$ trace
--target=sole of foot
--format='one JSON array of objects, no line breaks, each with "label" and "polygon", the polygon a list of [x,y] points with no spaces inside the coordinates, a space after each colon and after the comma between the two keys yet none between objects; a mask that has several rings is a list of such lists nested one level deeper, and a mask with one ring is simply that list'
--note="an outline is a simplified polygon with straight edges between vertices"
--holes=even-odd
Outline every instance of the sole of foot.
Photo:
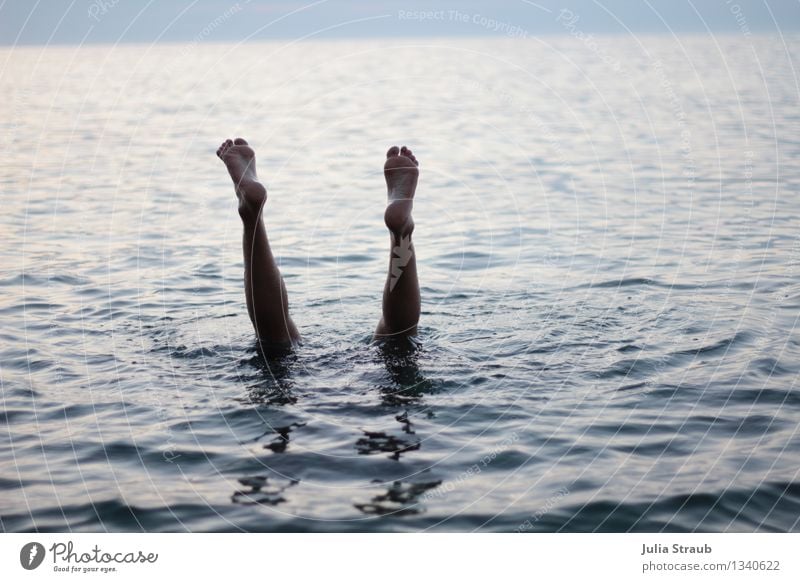
[{"label": "sole of foot", "polygon": [[401,148],[394,146],[387,151],[384,167],[384,176],[386,181],[388,194],[388,203],[384,217],[387,228],[394,234],[404,236],[409,234],[413,231],[414,225],[411,214],[419,173],[419,164],[412,151],[405,146]]},{"label": "sole of foot", "polygon": [[234,184],[236,194],[239,201],[239,213],[243,218],[247,217],[252,218],[258,216],[267,198],[266,188],[259,181],[256,173],[255,152],[243,138],[237,138],[233,140],[227,140],[221,144],[216,153],[224,163]]}]

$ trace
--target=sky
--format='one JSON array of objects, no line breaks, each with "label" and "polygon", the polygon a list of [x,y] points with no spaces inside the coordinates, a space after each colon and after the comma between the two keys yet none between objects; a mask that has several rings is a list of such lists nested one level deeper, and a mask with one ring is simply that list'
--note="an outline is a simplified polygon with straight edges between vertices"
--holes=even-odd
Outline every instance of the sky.
[{"label": "sky", "polygon": [[381,0],[30,0],[0,0],[0,45],[37,44],[62,44],[195,41],[211,42],[298,38],[334,38],[462,36],[527,37],[548,34],[593,34],[746,32],[754,34],[779,30],[786,34],[800,32],[800,0],[410,0],[401,2]]}]

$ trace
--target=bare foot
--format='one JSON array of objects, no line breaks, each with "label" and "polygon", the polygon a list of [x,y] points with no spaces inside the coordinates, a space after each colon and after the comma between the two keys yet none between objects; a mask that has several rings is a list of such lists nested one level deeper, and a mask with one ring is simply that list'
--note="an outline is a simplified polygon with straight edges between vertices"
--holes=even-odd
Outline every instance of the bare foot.
[{"label": "bare foot", "polygon": [[225,164],[234,184],[237,197],[239,201],[239,212],[242,218],[257,218],[267,198],[267,193],[265,188],[258,180],[256,172],[255,155],[254,151],[243,138],[237,138],[233,141],[229,139],[222,143],[216,153]]},{"label": "bare foot", "polygon": [[389,269],[383,294],[382,309],[382,316],[375,332],[375,338],[416,336],[421,306],[420,293],[414,245],[411,240],[414,224],[411,214],[415,192],[419,175],[418,163],[412,152],[404,146],[400,148],[394,146],[388,150],[384,170],[388,193],[388,202],[384,217],[386,225],[391,235]]},{"label": "bare foot", "polygon": [[387,228],[395,235],[404,236],[408,235],[413,231],[414,223],[411,217],[414,196],[419,174],[418,163],[412,152],[404,146],[400,148],[393,146],[387,151],[387,159],[384,166],[384,175],[386,180],[389,200],[384,217]]}]

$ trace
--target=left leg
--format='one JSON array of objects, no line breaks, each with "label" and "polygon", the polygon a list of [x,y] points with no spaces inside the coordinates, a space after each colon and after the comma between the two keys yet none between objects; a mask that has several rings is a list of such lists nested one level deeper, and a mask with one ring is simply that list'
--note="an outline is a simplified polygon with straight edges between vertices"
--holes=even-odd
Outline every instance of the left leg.
[{"label": "left leg", "polygon": [[255,329],[257,337],[262,341],[281,344],[297,341],[300,337],[296,327],[289,314],[286,288],[270,247],[263,219],[263,212],[267,197],[267,191],[257,178],[254,152],[243,138],[238,138],[234,141],[228,140],[217,149],[217,154],[225,164],[232,179],[239,202],[239,213],[243,223],[244,284],[248,313]]}]

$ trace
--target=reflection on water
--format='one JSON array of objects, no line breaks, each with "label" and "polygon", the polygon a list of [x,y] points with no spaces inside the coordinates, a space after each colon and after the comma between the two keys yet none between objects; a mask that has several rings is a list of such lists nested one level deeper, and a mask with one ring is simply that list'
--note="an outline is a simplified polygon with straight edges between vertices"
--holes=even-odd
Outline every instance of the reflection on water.
[{"label": "reflection on water", "polygon": [[356,508],[366,514],[379,516],[388,515],[396,516],[409,515],[415,515],[421,513],[424,509],[418,502],[419,498],[427,491],[435,488],[440,485],[441,481],[417,483],[405,483],[397,481],[387,487],[386,493],[376,495],[367,503],[355,504]]},{"label": "reflection on water", "polygon": [[409,451],[420,449],[420,442],[400,438],[381,432],[376,432],[364,431],[364,437],[359,439],[355,443],[356,448],[360,454],[374,454],[384,452],[392,453],[389,457],[395,460],[399,460],[401,455]]},{"label": "reflection on water", "polygon": [[276,434],[273,441],[264,445],[264,448],[270,450],[274,453],[285,453],[287,449],[290,439],[290,434],[293,429],[305,427],[305,423],[294,423],[288,426],[276,427],[271,431]]},{"label": "reflection on water", "polygon": [[268,404],[279,405],[296,403],[296,399],[292,393],[293,384],[292,373],[293,369],[297,364],[297,356],[294,350],[288,347],[265,349],[260,343],[256,342],[255,355],[241,362],[244,368],[253,368],[257,371],[254,375],[251,369],[248,374],[249,381],[247,389],[247,396],[241,401],[250,404]]},{"label": "reflection on water", "polygon": [[258,476],[239,479],[240,484],[247,488],[242,490],[238,490],[232,495],[231,499],[233,503],[247,505],[264,505],[273,506],[285,502],[284,493],[287,489],[297,484],[297,481],[293,481],[280,485],[274,485],[270,482],[270,478],[265,476]]},{"label": "reflection on water", "polygon": [[423,395],[434,390],[434,384],[421,373],[419,362],[424,348],[421,343],[413,338],[404,338],[392,340],[384,340],[376,344],[376,351],[388,374],[388,382],[379,386],[383,402],[389,406],[401,406],[413,404],[421,399]]}]

